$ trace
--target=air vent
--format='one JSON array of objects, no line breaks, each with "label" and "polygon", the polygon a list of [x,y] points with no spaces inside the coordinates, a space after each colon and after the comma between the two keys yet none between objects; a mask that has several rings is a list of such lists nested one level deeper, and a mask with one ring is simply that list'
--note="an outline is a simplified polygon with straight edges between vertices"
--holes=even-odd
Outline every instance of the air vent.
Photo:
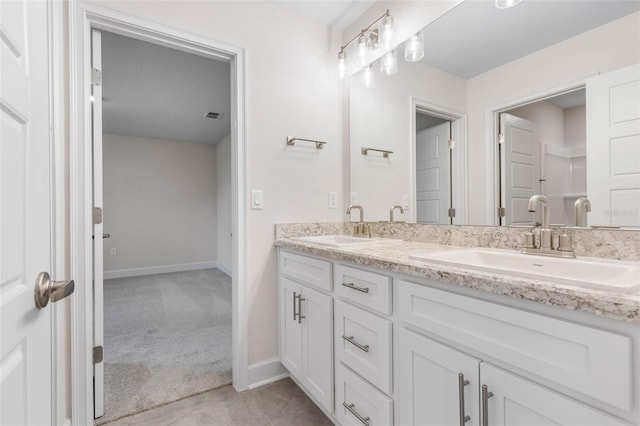
[{"label": "air vent", "polygon": [[213,120],[220,118],[223,114],[224,113],[208,112],[207,112],[204,117],[204,118],[215,119]]}]

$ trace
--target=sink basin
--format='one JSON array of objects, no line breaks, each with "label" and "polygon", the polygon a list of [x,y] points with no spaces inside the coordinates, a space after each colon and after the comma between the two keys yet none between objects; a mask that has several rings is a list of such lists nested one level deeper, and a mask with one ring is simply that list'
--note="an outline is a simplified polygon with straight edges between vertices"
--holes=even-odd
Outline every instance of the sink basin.
[{"label": "sink basin", "polygon": [[494,273],[502,273],[536,279],[542,279],[558,283],[594,289],[631,293],[640,290],[640,263],[588,258],[566,259],[527,255],[512,251],[492,249],[461,249],[410,255],[409,259],[479,270]]},{"label": "sink basin", "polygon": [[346,235],[323,235],[319,236],[297,237],[292,239],[320,245],[322,245],[339,248],[342,247],[350,247],[366,245],[387,242],[396,242],[400,240],[384,238],[370,238],[354,237]]}]

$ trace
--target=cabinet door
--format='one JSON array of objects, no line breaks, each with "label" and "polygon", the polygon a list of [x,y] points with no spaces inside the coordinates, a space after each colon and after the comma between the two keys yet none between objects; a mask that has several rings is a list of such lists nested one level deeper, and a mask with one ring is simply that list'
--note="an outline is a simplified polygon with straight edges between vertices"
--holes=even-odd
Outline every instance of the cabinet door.
[{"label": "cabinet door", "polygon": [[303,355],[303,385],[317,400],[323,406],[332,413],[333,411],[333,313],[332,298],[309,288],[304,287],[301,308],[303,331],[302,341]]},{"label": "cabinet door", "polygon": [[[455,350],[409,330],[401,328],[399,339],[399,425],[429,425],[438,426],[461,425],[461,418],[469,416],[464,426],[480,426],[479,412],[479,360]],[[464,409],[464,417],[461,409],[461,403]],[[465,380],[469,383],[464,385]]]},{"label": "cabinet door", "polygon": [[280,360],[283,366],[298,380],[302,380],[302,364],[303,360],[302,353],[302,339],[303,327],[297,316],[298,310],[298,297],[301,297],[302,289],[301,285],[281,275],[280,280]]},{"label": "cabinet door", "polygon": [[487,385],[487,392],[494,394],[487,399],[487,410],[488,424],[502,426],[544,426],[548,425],[581,426],[620,426],[628,424],[590,407],[586,406],[558,393],[535,384],[491,365],[483,362],[480,368],[481,385]]}]

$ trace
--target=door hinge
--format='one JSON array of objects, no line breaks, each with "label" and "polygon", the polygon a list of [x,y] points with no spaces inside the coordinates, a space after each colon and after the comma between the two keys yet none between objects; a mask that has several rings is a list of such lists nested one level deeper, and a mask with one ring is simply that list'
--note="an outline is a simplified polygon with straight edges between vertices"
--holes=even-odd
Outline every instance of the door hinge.
[{"label": "door hinge", "polygon": [[103,209],[99,207],[93,207],[93,215],[92,213],[93,224],[101,224],[103,221]]},{"label": "door hinge", "polygon": [[498,137],[498,143],[500,144],[504,144],[505,142],[505,138],[503,134],[499,134]]},{"label": "door hinge", "polygon": [[103,361],[103,346],[96,346],[94,347],[93,348],[93,363],[94,365],[99,363]]},{"label": "door hinge", "polygon": [[455,208],[451,208],[449,209],[448,210],[448,217],[453,218],[456,216],[456,210]]},{"label": "door hinge", "polygon": [[506,209],[503,207],[499,207],[498,210],[498,217],[505,217],[506,215]]},{"label": "door hinge", "polygon": [[448,148],[451,150],[453,150],[455,146],[455,141],[451,139],[449,140],[448,141]]},{"label": "door hinge", "polygon": [[93,85],[100,86],[102,83],[102,71],[95,68],[91,68],[91,82]]}]

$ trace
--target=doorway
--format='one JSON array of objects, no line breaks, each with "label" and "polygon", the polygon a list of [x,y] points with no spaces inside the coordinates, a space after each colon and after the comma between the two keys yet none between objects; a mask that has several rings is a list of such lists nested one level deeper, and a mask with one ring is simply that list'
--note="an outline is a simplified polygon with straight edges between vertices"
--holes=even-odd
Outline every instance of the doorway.
[{"label": "doorway", "polygon": [[106,31],[92,30],[93,68],[101,71],[100,78],[93,86],[94,205],[103,207],[101,224],[94,224],[94,345],[103,347],[103,360],[94,365],[95,423],[100,424],[231,383],[231,267],[228,255],[231,251],[231,239],[230,70],[228,62],[219,61]]},{"label": "doorway", "polygon": [[91,64],[90,57],[91,29],[103,30],[229,63],[231,71],[231,119],[230,140],[231,162],[232,250],[232,357],[233,385],[236,390],[247,389],[246,313],[244,309],[245,287],[245,207],[243,202],[245,194],[244,89],[244,53],[242,49],[151,22],[87,3],[75,3],[70,5],[71,63],[71,140],[70,144],[71,160],[71,230],[72,273],[80,283],[75,301],[71,326],[72,334],[72,415],[79,423],[88,424],[93,423],[93,359],[95,354],[92,334],[93,302],[93,267],[92,244],[93,222],[91,180],[91,145],[86,142],[92,139],[90,88],[91,84]]},{"label": "doorway", "polygon": [[525,102],[506,108],[499,114],[498,137],[500,197],[500,225],[538,226],[541,221],[540,212],[528,213],[528,199],[535,194],[547,195],[550,204],[552,224],[560,226],[584,226],[587,220],[575,225],[574,208],[576,201],[587,197],[586,148],[586,91],[584,87],[578,88],[539,99]]}]

